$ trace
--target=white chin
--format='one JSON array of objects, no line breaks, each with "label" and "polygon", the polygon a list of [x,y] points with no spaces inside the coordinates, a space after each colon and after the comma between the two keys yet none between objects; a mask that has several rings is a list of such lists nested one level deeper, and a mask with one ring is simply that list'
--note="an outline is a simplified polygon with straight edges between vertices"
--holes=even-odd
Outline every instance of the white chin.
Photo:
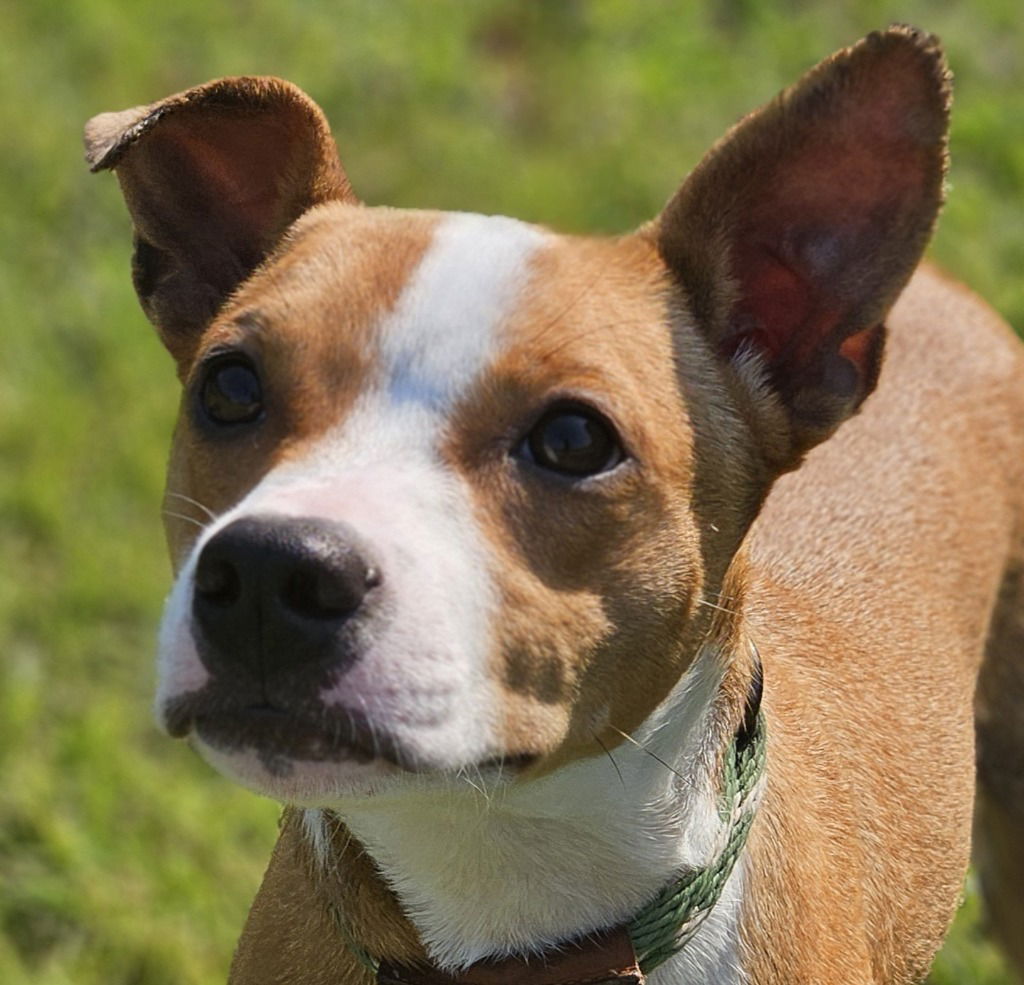
[{"label": "white chin", "polygon": [[320,762],[262,755],[252,749],[224,751],[193,737],[193,745],[206,761],[222,775],[256,793],[289,804],[305,807],[327,807],[342,799],[367,797],[396,787],[415,779],[413,775],[384,760],[373,760],[369,762]]}]

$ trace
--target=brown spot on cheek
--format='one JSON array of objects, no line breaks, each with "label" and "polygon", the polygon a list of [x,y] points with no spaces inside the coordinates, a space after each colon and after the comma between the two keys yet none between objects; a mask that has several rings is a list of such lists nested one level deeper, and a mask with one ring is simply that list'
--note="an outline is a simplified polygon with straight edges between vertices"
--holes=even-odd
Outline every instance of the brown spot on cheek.
[{"label": "brown spot on cheek", "polygon": [[549,496],[535,490],[532,504],[519,498],[502,531],[507,543],[495,549],[499,603],[494,660],[503,690],[505,750],[511,754],[527,751],[546,755],[545,769],[616,746],[649,715],[682,674],[689,651],[685,643],[699,577],[688,565],[698,548],[685,514],[676,512],[659,493],[638,483],[618,503],[580,504],[572,494]]},{"label": "brown spot on cheek", "polygon": [[594,592],[544,585],[544,572],[535,572],[517,549],[496,551],[497,585],[499,598],[495,661],[503,694],[504,747],[509,753],[550,751],[564,739],[578,692],[581,653],[593,653],[610,629],[599,597]]},{"label": "brown spot on cheek", "polygon": [[[196,385],[196,363],[215,346],[241,346],[255,357],[261,372],[266,408],[263,422],[233,434],[212,434],[194,423],[188,388],[182,403],[169,464],[165,511],[207,522],[205,511],[180,497],[187,496],[218,516],[241,500],[266,474],[282,461],[300,459],[328,431],[339,426],[360,392],[374,380],[375,339],[382,317],[393,309],[403,289],[430,244],[439,216],[426,212],[401,212],[334,203],[313,209],[295,225],[269,262],[244,285],[204,335],[196,351],[196,362],[179,368],[187,387]],[[196,523],[165,514],[167,535],[173,563],[178,567],[202,530]]]}]

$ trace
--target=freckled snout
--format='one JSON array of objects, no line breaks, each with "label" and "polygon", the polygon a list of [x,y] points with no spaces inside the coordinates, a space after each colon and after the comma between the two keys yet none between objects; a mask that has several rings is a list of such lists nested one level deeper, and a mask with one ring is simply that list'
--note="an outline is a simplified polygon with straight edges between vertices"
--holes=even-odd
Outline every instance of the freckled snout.
[{"label": "freckled snout", "polygon": [[355,648],[344,643],[345,631],[368,604],[367,598],[382,578],[354,531],[344,524],[320,519],[267,514],[244,517],[227,525],[205,544],[196,563],[193,602],[193,625],[201,661],[213,675],[266,682],[316,668],[343,672],[354,660]]}]

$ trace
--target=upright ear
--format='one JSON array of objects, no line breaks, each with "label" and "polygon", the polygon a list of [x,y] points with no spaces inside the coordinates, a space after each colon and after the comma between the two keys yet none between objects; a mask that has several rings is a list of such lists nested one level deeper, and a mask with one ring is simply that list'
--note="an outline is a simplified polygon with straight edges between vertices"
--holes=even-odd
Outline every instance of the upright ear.
[{"label": "upright ear", "polygon": [[86,159],[92,171],[115,170],[135,226],[133,280],[143,308],[176,359],[188,358],[198,336],[233,291],[273,249],[292,222],[313,205],[332,200],[355,201],[322,112],[300,89],[280,79],[241,77],[216,80],[147,106],[93,117],[85,128]]},{"label": "upright ear", "polygon": [[770,104],[740,122],[700,163],[665,209],[656,226],[661,254],[687,294],[700,329],[749,387],[769,390],[774,421],[755,423],[771,466],[777,471],[795,466],[805,451],[831,433],[872,391],[880,368],[887,313],[921,258],[941,204],[945,169],[950,80],[937,40],[903,26],[870,36],[823,62]]}]

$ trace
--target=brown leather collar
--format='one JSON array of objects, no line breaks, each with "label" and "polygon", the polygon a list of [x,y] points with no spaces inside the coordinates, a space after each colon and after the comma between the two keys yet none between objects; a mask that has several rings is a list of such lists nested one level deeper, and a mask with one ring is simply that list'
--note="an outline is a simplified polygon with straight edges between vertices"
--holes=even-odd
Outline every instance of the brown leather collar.
[{"label": "brown leather collar", "polygon": [[377,975],[377,985],[643,985],[644,980],[627,929],[622,927],[563,945],[555,952],[530,958],[518,957],[481,961],[456,974],[449,974],[428,966],[412,966],[394,965],[382,960]]}]

